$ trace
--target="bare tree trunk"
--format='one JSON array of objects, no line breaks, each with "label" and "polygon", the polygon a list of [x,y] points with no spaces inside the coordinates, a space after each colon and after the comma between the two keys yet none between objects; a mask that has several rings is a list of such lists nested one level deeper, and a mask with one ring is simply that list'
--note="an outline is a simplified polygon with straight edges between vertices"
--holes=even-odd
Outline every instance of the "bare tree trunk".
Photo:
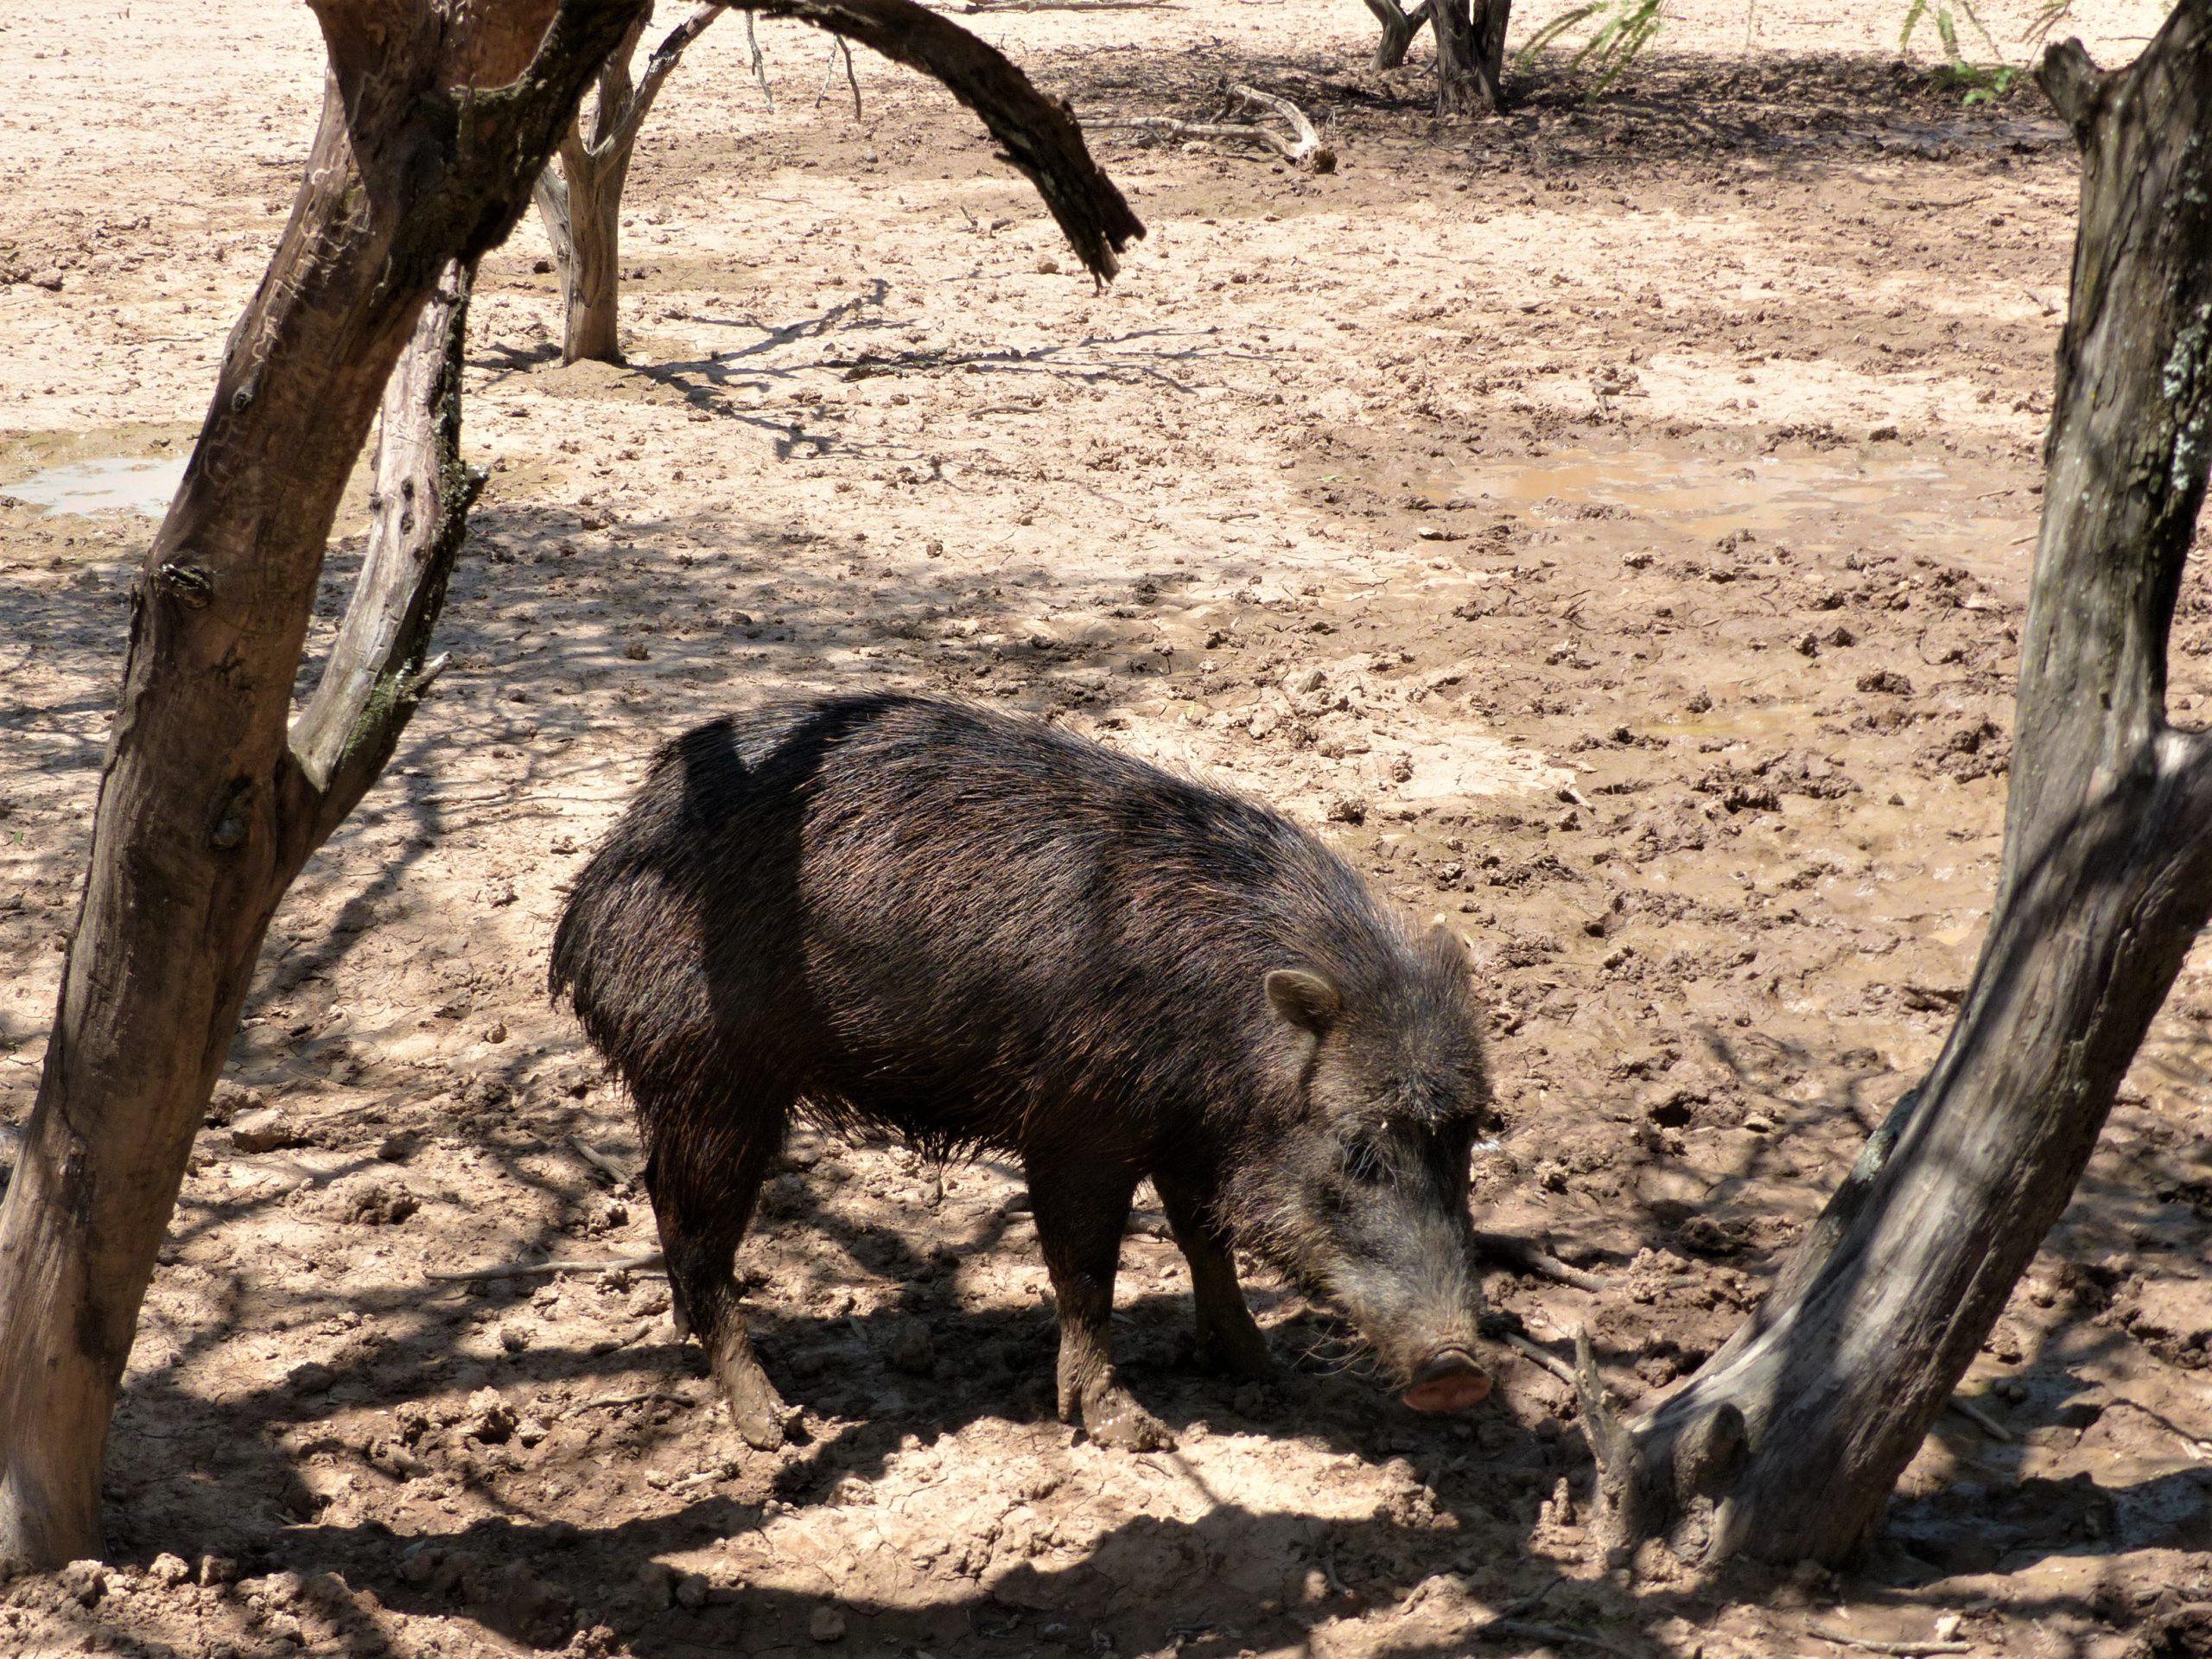
[{"label": "bare tree trunk", "polygon": [[1365,0],[1383,30],[1375,49],[1372,66],[1378,70],[1389,70],[1402,67],[1421,28],[1429,22],[1437,0],[1424,0],[1412,11],[1402,10],[1397,0]]},{"label": "bare tree trunk", "polygon": [[2132,69],[2101,75],[2074,41],[2050,51],[2041,78],[2082,145],[2084,170],[2071,311],[2060,348],[2045,505],[2024,637],[2004,857],[1989,930],[1956,1023],[1932,1070],[1874,1135],[1764,1306],[1687,1385],[1632,1427],[1614,1422],[1586,1351],[1581,1399],[1600,1467],[1599,1521],[1616,1550],[1662,1536],[1688,1558],[1841,1559],[1859,1545],[2079,1179],[2131,1059],[2212,906],[2212,739],[2169,727],[2164,710],[2166,639],[2212,450],[2212,12],[2184,3]]},{"label": "bare tree trunk", "polygon": [[688,23],[654,57],[666,63],[642,92],[632,83],[631,61],[639,36],[651,15],[650,0],[645,13],[602,66],[597,79],[595,108],[580,112],[534,189],[537,206],[552,245],[563,306],[563,364],[585,359],[619,364],[620,214],[622,195],[642,119],[659,85],[692,37],[720,12],[719,6],[702,6]]},{"label": "bare tree trunk", "polygon": [[1438,114],[1444,117],[1497,113],[1503,107],[1503,68],[1511,0],[1432,0],[1437,52]]},{"label": "bare tree trunk", "polygon": [[[0,1213],[0,1577],[97,1553],[101,1454],[140,1307],[205,1105],[231,1042],[265,927],[291,880],[375,779],[435,668],[423,660],[473,488],[454,454],[462,270],[510,232],[593,73],[640,15],[643,0],[317,0],[332,73],[306,176],[267,275],[232,336],[208,415],[139,581],[117,717],[95,810],[90,866],[36,1102]],[[908,0],[760,0],[760,8],[851,32],[946,80],[1031,175],[1094,274],[1110,275],[1117,250],[1143,229],[1084,149],[1073,119],[991,48]],[[345,483],[410,338],[414,356],[387,404],[376,534],[322,684],[295,727],[291,696],[330,526]]]}]

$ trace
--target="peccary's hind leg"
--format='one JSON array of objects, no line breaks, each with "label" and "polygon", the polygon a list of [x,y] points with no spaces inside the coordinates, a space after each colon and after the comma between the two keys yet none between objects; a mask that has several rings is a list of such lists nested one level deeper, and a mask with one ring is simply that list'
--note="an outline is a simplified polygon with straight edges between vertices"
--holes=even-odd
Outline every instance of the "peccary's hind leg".
[{"label": "peccary's hind leg", "polygon": [[1058,1413],[1063,1421],[1078,1422],[1102,1445],[1132,1451],[1173,1449],[1175,1443],[1169,1431],[1118,1385],[1112,1370],[1110,1325],[1113,1292],[1121,1242],[1137,1178],[1135,1172],[1097,1167],[1041,1170],[1032,1165],[1028,1171],[1033,1215],[1055,1294],[1060,1331],[1057,1372]]},{"label": "peccary's hind leg", "polygon": [[1228,1234],[1212,1222],[1204,1200],[1190,1188],[1154,1173],[1154,1181],[1176,1240],[1190,1268],[1193,1286],[1197,1354],[1201,1363],[1253,1379],[1269,1376],[1274,1368],[1264,1336],[1253,1319],[1240,1287]]},{"label": "peccary's hind leg", "polygon": [[671,1298],[677,1326],[699,1338],[740,1434],[753,1447],[768,1451],[784,1444],[787,1408],[762,1370],[750,1344],[733,1262],[753,1211],[760,1185],[782,1147],[791,1102],[764,1103],[756,1097],[734,1109],[724,1104],[709,1124],[683,1121],[650,1138],[645,1174],[670,1275]]}]

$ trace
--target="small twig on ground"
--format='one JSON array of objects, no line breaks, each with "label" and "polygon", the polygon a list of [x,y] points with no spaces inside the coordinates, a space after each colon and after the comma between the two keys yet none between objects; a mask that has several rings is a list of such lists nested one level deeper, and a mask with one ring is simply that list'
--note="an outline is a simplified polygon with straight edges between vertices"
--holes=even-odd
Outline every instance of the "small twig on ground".
[{"label": "small twig on ground", "polygon": [[1860,1650],[1891,1656],[1927,1656],[1970,1653],[1974,1644],[1962,1641],[1925,1640],[1890,1641],[1860,1637],[1815,1625],[1808,1626],[1808,1632],[1816,1638]]},{"label": "small twig on ground", "polygon": [[1566,1581],[1564,1575],[1554,1575],[1536,1591],[1502,1608],[1493,1618],[1498,1619],[1514,1618],[1531,1611],[1548,1598],[1554,1589]]},{"label": "small twig on ground", "polygon": [[1528,1240],[1503,1233],[1478,1231],[1475,1236],[1477,1249],[1487,1255],[1524,1271],[1581,1289],[1595,1292],[1611,1288],[1616,1283],[1612,1278],[1577,1268],[1558,1259]]},{"label": "small twig on ground", "polygon": [[594,1408],[615,1408],[656,1401],[660,1401],[686,1408],[695,1406],[698,1402],[663,1389],[645,1389],[628,1394],[602,1395],[573,1407],[567,1414],[572,1415]]},{"label": "small twig on ground", "polygon": [[425,1278],[442,1282],[478,1282],[511,1277],[533,1276],[574,1272],[659,1269],[665,1267],[663,1253],[657,1252],[601,1260],[556,1259],[537,1263],[513,1262],[467,1270],[427,1272]]},{"label": "small twig on ground", "polygon": [[1508,1344],[1555,1376],[1572,1386],[1576,1379],[1574,1370],[1571,1364],[1557,1357],[1525,1337],[1509,1332],[1504,1338]]},{"label": "small twig on ground", "polygon": [[589,1164],[619,1185],[630,1179],[630,1173],[614,1160],[593,1149],[579,1136],[571,1135],[569,1138],[569,1145]]},{"label": "small twig on ground", "polygon": [[2012,1431],[1976,1406],[1960,1396],[1954,1395],[1948,1402],[1949,1408],[1968,1419],[1999,1441],[2010,1443],[2018,1438]]}]

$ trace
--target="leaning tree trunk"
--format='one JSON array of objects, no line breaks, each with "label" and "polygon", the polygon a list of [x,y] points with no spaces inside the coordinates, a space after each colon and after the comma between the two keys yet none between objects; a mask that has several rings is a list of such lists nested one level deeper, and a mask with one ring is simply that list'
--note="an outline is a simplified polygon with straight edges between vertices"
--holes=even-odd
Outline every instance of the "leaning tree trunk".
[{"label": "leaning tree trunk", "polygon": [[[35,1104],[0,1213],[0,1577],[97,1553],[101,1454],[139,1308],[206,1103],[229,1046],[267,924],[291,880],[375,779],[435,668],[422,659],[473,487],[454,455],[461,273],[512,229],[593,73],[640,15],[640,0],[317,0],[332,73],[306,176],[267,275],[231,337],[213,404],[138,584],[116,721],[94,813],[90,867]],[[1101,279],[1141,226],[1088,155],[1072,117],[976,37],[908,0],[748,0],[749,4],[864,40],[940,79],[981,115]],[[373,544],[321,687],[295,725],[291,697],[330,528],[346,481],[411,335],[415,355],[391,397]]]},{"label": "leaning tree trunk", "polygon": [[1437,0],[1425,0],[1410,12],[1402,9],[1397,0],[1365,0],[1383,30],[1375,49],[1372,66],[1378,70],[1390,70],[1402,67],[1421,28],[1429,22]]},{"label": "leaning tree trunk", "polygon": [[1957,1020],[1932,1070],[1876,1133],[1763,1306],[1685,1387],[1631,1427],[1615,1422],[1584,1345],[1582,1402],[1600,1466],[1599,1529],[1617,1552],[1663,1536],[1686,1558],[1841,1559],[1860,1544],[2082,1175],[2124,1074],[2212,906],[2212,737],[2169,727],[2164,710],[2166,639],[2212,456],[2212,8],[2186,0],[2132,69],[2102,75],[2074,41],[2050,51],[2041,79],[2082,145],[2083,178],[2070,314],[2060,345],[2045,505],[2024,632],[2004,853],[1990,927]]},{"label": "leaning tree trunk", "polygon": [[1447,117],[1469,114],[1495,114],[1502,109],[1504,51],[1511,0],[1432,0],[1437,54],[1438,114]]}]

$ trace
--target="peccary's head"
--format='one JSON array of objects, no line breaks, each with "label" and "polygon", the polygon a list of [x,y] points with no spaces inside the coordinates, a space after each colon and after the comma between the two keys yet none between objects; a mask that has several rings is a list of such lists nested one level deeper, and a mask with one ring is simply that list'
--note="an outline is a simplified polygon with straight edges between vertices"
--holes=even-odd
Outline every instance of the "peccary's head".
[{"label": "peccary's head", "polygon": [[1301,1100],[1290,1126],[1255,1161],[1248,1206],[1272,1255],[1347,1312],[1410,1407],[1432,1412],[1470,1408],[1488,1395],[1491,1380],[1474,1357],[1481,1302],[1468,1208],[1470,1144],[1491,1123],[1491,1096],[1464,951],[1458,939],[1439,925],[1391,969],[1357,988],[1307,967],[1268,971],[1263,988],[1285,1041],[1300,1053]]}]

